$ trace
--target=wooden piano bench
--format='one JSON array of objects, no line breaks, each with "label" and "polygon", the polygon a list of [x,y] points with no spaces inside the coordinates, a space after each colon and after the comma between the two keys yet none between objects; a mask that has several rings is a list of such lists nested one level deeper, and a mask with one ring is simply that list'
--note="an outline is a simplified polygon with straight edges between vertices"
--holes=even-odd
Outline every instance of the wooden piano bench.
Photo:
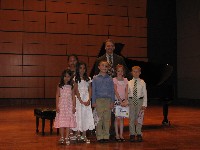
[{"label": "wooden piano bench", "polygon": [[[45,135],[44,129],[45,127],[45,119],[50,120],[50,134],[52,134],[53,130],[52,128],[53,124],[53,120],[54,120],[56,115],[56,111],[55,109],[43,108],[35,108],[34,111],[34,115],[36,118],[36,133],[40,132],[39,131],[38,129],[39,123],[39,118],[43,119],[42,120],[42,135]],[[59,133],[59,129],[57,129],[57,136]]]}]

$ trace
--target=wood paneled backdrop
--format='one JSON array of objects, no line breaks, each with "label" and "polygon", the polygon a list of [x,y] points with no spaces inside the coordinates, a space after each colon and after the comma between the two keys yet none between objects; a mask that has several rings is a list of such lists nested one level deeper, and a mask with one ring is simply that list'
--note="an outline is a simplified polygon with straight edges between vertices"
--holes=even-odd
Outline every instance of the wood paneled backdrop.
[{"label": "wood paneled backdrop", "polygon": [[147,61],[147,29],[146,6],[146,0],[0,0],[0,75],[0,99],[25,98],[27,99],[32,98],[55,98],[55,94],[56,86],[59,81],[59,77],[62,71],[67,65],[67,55],[74,53],[78,55],[79,59],[86,62],[90,71],[99,52],[101,45],[107,38],[111,38],[116,42],[120,42],[126,45],[122,52],[123,56],[134,59]]}]

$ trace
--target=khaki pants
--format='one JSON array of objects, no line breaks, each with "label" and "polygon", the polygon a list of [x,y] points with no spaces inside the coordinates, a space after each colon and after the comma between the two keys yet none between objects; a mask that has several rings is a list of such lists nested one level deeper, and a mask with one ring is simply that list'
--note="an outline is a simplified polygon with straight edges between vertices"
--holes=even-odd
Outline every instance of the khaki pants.
[{"label": "khaki pants", "polygon": [[141,129],[142,127],[142,125],[140,124],[135,125],[135,121],[137,121],[138,116],[139,112],[141,109],[143,102],[142,98],[141,101],[139,98],[138,103],[139,104],[135,105],[133,104],[132,99],[129,99],[129,125],[130,135],[142,135]]},{"label": "khaki pants", "polygon": [[109,132],[111,117],[111,111],[110,107],[111,99],[109,98],[100,98],[96,99],[96,104],[97,104],[96,108],[98,117],[99,117],[99,121],[97,125],[96,132],[96,134],[97,140],[104,139],[109,139]]}]

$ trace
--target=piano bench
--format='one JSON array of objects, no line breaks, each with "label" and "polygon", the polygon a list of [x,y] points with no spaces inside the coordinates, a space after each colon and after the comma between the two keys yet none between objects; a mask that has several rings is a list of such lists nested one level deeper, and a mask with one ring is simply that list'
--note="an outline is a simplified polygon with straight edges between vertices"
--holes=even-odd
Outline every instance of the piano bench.
[{"label": "piano bench", "polygon": [[[52,128],[53,124],[53,120],[54,120],[56,115],[56,111],[55,109],[43,108],[35,108],[34,111],[34,115],[36,118],[36,133],[40,132],[39,131],[38,129],[39,123],[39,118],[43,119],[42,120],[42,135],[45,135],[44,129],[45,127],[45,119],[50,120],[50,134],[52,134],[53,130]],[[57,129],[57,136],[59,133],[59,129]]]}]

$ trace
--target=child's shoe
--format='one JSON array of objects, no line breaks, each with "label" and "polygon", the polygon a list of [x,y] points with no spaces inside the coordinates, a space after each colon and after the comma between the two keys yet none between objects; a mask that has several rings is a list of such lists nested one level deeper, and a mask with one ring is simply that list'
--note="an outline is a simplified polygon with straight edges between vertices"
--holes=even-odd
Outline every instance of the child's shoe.
[{"label": "child's shoe", "polygon": [[64,137],[61,137],[58,141],[60,144],[64,144]]},{"label": "child's shoe", "polygon": [[90,144],[90,140],[86,138],[88,137],[85,136],[84,138],[84,142],[87,142],[85,143]]},{"label": "child's shoe", "polygon": [[143,140],[141,135],[137,135],[137,140],[138,142],[142,142]]},{"label": "child's shoe", "polygon": [[66,145],[68,145],[70,144],[70,139],[69,138],[65,138],[66,142],[65,141]]}]

